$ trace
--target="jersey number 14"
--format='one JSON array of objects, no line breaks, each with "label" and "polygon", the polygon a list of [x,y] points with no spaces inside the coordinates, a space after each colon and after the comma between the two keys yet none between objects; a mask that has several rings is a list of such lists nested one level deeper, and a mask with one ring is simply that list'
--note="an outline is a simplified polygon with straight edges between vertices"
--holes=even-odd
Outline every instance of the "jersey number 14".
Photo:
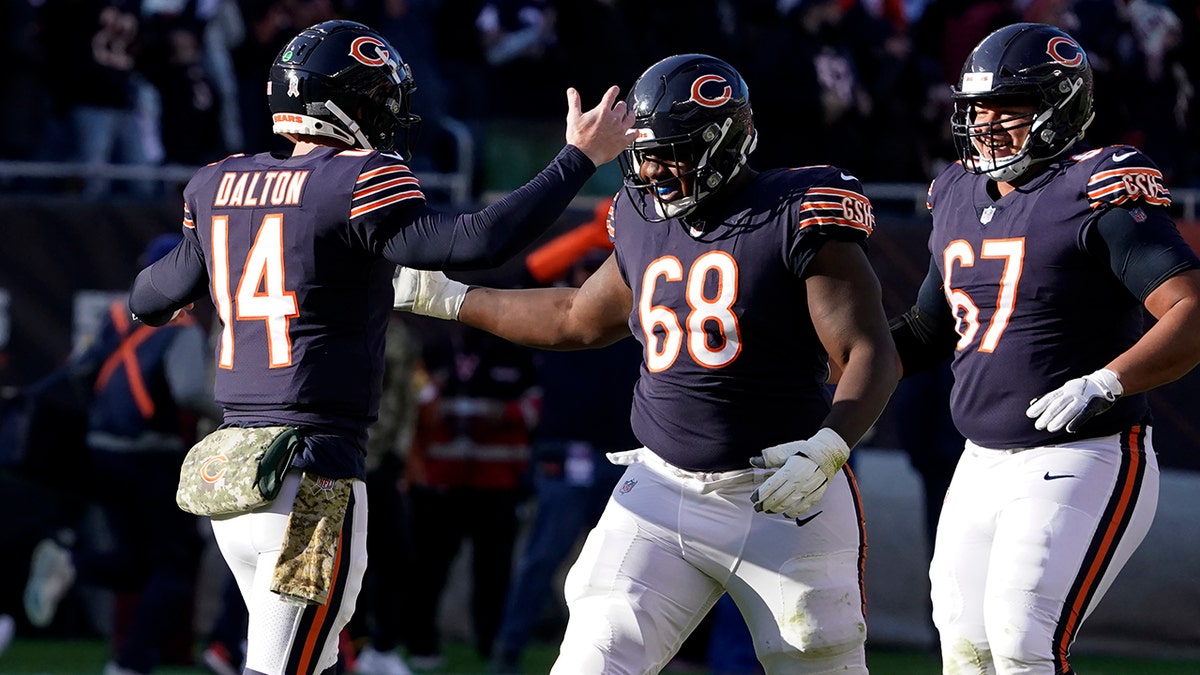
[{"label": "jersey number 14", "polygon": [[213,294],[218,315],[223,325],[218,362],[220,368],[233,369],[235,348],[233,321],[265,321],[270,368],[290,367],[292,362],[289,320],[299,315],[295,293],[285,289],[285,264],[283,254],[283,215],[277,213],[264,216],[245,262],[235,293],[231,295],[231,281],[228,236],[229,225],[227,216],[214,216],[212,220],[212,274]]}]

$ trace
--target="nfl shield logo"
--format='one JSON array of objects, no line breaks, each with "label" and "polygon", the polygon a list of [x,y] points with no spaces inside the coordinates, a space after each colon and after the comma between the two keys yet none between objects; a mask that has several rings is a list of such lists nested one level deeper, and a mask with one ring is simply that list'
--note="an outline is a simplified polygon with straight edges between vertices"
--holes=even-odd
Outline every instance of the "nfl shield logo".
[{"label": "nfl shield logo", "polygon": [[995,213],[996,209],[994,206],[987,206],[982,212],[980,216],[980,223],[985,225],[989,223],[992,219]]},{"label": "nfl shield logo", "polygon": [[630,479],[625,481],[619,489],[620,494],[624,494],[629,493],[634,487],[637,483],[637,479]]}]

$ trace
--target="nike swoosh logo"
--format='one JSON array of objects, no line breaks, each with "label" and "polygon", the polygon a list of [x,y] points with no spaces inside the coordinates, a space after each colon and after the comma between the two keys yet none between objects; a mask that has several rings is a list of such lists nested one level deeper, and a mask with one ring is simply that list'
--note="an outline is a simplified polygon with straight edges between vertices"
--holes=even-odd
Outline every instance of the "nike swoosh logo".
[{"label": "nike swoosh logo", "polygon": [[801,527],[805,525],[820,515],[824,511],[819,511],[805,518],[795,518],[797,526]]},{"label": "nike swoosh logo", "polygon": [[841,172],[840,175],[842,179],[847,181],[858,180],[852,175],[850,175],[844,172]]},{"label": "nike swoosh logo", "polygon": [[1069,478],[1076,477],[1072,474],[1065,474],[1053,475],[1048,472],[1046,472],[1042,479],[1048,481],[1055,480],[1065,478]]},{"label": "nike swoosh logo", "polygon": [[1117,163],[1121,162],[1137,153],[1134,151],[1131,151],[1123,153],[1115,153],[1112,156],[1112,160]]}]

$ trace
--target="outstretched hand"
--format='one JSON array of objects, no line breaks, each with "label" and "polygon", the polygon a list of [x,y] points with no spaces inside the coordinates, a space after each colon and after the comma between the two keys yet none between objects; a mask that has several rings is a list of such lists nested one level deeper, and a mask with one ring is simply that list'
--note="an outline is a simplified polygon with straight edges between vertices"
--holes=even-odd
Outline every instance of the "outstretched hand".
[{"label": "outstretched hand", "polygon": [[567,88],[568,113],[567,118],[566,143],[578,147],[597,167],[614,159],[638,136],[631,128],[635,117],[624,101],[617,100],[619,88],[613,85],[605,93],[598,105],[587,111],[583,112],[580,94],[575,88]]}]

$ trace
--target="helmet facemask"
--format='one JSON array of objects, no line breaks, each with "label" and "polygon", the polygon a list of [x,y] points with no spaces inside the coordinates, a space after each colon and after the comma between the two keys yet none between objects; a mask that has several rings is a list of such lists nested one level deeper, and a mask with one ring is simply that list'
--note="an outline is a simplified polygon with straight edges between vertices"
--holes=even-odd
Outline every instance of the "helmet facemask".
[{"label": "helmet facemask", "polygon": [[[756,135],[751,126],[748,133],[731,133],[735,128],[735,118],[727,117],[720,123],[715,122],[687,134],[666,138],[638,138],[618,157],[625,180],[625,187],[640,215],[649,222],[660,222],[688,215],[735,177],[745,164],[756,143]],[[669,165],[684,165],[690,168],[666,179],[656,180],[644,178],[640,170],[644,161],[660,161]],[[675,189],[682,193],[685,185],[689,187],[688,196],[670,199],[663,197]],[[653,206],[653,213],[649,213],[648,204]]]},{"label": "helmet facemask", "polygon": [[[1085,83],[1083,78],[1058,80],[1059,97],[1047,96],[1041,92],[1025,97],[1011,95],[971,97],[956,95],[951,123],[952,135],[964,168],[973,173],[986,175],[994,181],[1007,183],[1020,178],[1034,164],[1058,156],[1083,136],[1092,119],[1090,109],[1083,125],[1076,132],[1060,120],[1070,118],[1069,109],[1079,105]],[[1005,116],[1001,119],[981,124],[975,122],[977,104],[1001,105],[1014,102],[1032,104],[1035,109],[1029,113]],[[1001,135],[1025,127],[1030,130],[1021,146],[1014,154],[998,157],[988,152],[997,133]]]}]

